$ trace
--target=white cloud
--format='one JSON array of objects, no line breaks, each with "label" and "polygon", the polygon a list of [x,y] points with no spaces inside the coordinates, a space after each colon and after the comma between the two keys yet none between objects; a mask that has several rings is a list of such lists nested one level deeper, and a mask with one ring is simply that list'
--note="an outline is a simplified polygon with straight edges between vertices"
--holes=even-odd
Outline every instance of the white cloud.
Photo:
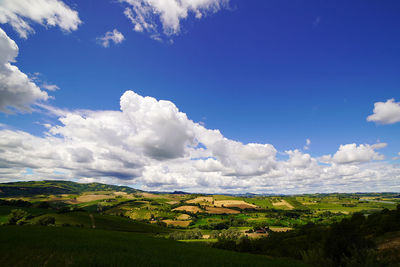
[{"label": "white cloud", "polygon": [[124,13],[133,24],[135,31],[140,32],[146,31],[150,33],[153,37],[160,38],[159,31],[159,25],[158,20],[161,24],[162,30],[166,36],[170,36],[179,34],[181,30],[181,21],[188,18],[189,14],[193,14],[195,18],[200,19],[210,13],[214,13],[227,6],[230,0],[118,0],[129,5],[125,10]]},{"label": "white cloud", "polygon": [[224,170],[224,166],[217,160],[212,158],[209,158],[205,159],[197,160],[194,165],[196,168],[198,170],[202,172],[217,172],[222,171]]},{"label": "white cloud", "polygon": [[371,145],[372,148],[375,149],[381,149],[387,147],[387,143],[380,143],[382,142]]},{"label": "white cloud", "polygon": [[348,144],[340,146],[338,151],[332,156],[332,161],[339,164],[343,164],[368,162],[374,160],[383,160],[384,156],[375,151],[375,149],[379,149],[387,146],[387,143],[380,143],[372,145],[364,144],[357,145],[354,143],[352,144]]},{"label": "white cloud", "polygon": [[[319,164],[317,159],[298,150],[286,151],[289,160],[278,160],[276,156],[277,152],[272,144],[246,144],[225,138],[219,130],[212,130],[192,121],[171,102],[138,95],[130,90],[122,95],[120,102],[121,111],[102,111],[82,110],[68,111],[57,109],[52,109],[54,115],[60,116],[58,125],[45,125],[46,131],[43,137],[37,137],[25,132],[6,129],[0,130],[0,181],[8,181],[26,179],[73,179],[81,181],[93,181],[131,185],[146,190],[184,190],[194,192],[214,192],[233,193],[237,192],[286,193],[348,191],[370,191],[399,190],[400,167],[375,160],[384,158],[373,150],[385,147],[383,143],[372,145],[344,145],[332,156],[327,157],[328,163],[324,165]],[[26,168],[32,169],[32,174],[28,177],[21,174],[26,172]]]},{"label": "white cloud", "polygon": [[308,154],[304,154],[299,151],[300,150],[295,150],[293,151],[286,151],[285,153],[289,155],[289,159],[287,162],[288,166],[290,167],[297,168],[305,168],[311,164],[315,163],[315,160]]},{"label": "white cloud", "polygon": [[[0,27],[0,112],[8,112],[17,111],[27,112],[31,111],[31,106],[49,98],[48,94],[40,89],[35,83],[39,80],[39,73],[35,73],[31,79],[25,73],[21,72],[17,66],[13,65],[18,54],[18,46]],[[28,34],[35,32],[29,23],[34,22],[45,26],[59,26],[62,30],[67,31],[76,30],[78,26],[81,22],[78,16],[78,13],[70,8],[61,1],[57,0],[0,0],[0,23],[8,23],[17,31],[22,38],[27,38]],[[59,89],[57,85],[50,85],[45,83],[41,87],[47,90],[52,91]]]},{"label": "white cloud", "polygon": [[386,124],[391,124],[395,123],[400,122],[400,102],[395,102],[395,100],[394,99],[390,99],[385,102],[375,102],[374,107],[373,114],[367,117],[367,121],[372,121],[377,123]]},{"label": "white cloud", "polygon": [[49,91],[55,91],[60,89],[57,85],[53,84],[44,83],[40,86],[43,88]]},{"label": "white cloud", "polygon": [[57,0],[0,0],[0,23],[9,23],[19,34],[23,38],[27,38],[28,35],[34,31],[30,24],[31,21],[45,26],[58,26],[65,31],[75,31],[81,22],[77,11],[73,10],[61,1]]},{"label": "white cloud", "polygon": [[304,146],[304,150],[309,150],[311,143],[310,139],[307,138],[306,141],[306,145]]},{"label": "white cloud", "polygon": [[118,44],[122,43],[125,39],[124,35],[116,29],[112,30],[114,31],[109,31],[102,37],[98,37],[97,39],[103,47],[107,48],[110,44],[110,41],[112,41],[116,44]]},{"label": "white cloud", "polygon": [[22,111],[30,111],[30,105],[38,101],[43,101],[48,99],[47,93],[43,91],[33,82],[29,79],[27,75],[20,71],[19,68],[12,64],[15,60],[18,54],[18,46],[13,40],[9,38],[5,32],[0,27],[0,111],[5,112],[9,112],[16,109]]}]

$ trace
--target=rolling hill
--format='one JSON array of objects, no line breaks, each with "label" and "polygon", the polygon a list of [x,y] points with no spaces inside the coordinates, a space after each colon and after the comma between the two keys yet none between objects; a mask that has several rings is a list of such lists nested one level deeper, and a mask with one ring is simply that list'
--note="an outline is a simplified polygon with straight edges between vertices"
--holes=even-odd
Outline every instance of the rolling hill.
[{"label": "rolling hill", "polygon": [[114,191],[130,193],[136,193],[141,191],[130,187],[124,186],[120,186],[97,183],[79,183],[68,181],[62,181],[52,180],[50,181],[34,181],[20,182],[4,183],[0,184],[0,198],[5,197],[28,196],[38,195],[59,194],[80,194],[85,192],[106,191]]}]

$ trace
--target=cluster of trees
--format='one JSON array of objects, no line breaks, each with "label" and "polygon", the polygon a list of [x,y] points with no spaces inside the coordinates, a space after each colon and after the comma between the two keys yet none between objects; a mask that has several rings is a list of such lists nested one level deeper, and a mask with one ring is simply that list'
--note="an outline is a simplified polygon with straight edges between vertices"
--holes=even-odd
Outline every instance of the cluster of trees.
[{"label": "cluster of trees", "polygon": [[55,218],[52,216],[44,216],[39,219],[38,218],[37,224],[44,226],[55,225]]},{"label": "cluster of trees", "polygon": [[212,231],[210,238],[216,238],[217,242],[213,244],[213,247],[224,249],[234,250],[242,252],[248,252],[247,248],[251,246],[251,240],[248,236],[243,234],[239,230],[230,228],[232,229],[223,230],[219,231]]},{"label": "cluster of trees", "polygon": [[[30,219],[34,218],[34,216],[33,216],[26,211],[21,209],[13,209],[8,216],[8,220],[7,224],[10,225],[22,225],[27,224]],[[36,220],[36,224],[44,226],[55,225],[55,218],[52,216],[43,216]]]},{"label": "cluster of trees", "polygon": [[[255,214],[252,215],[255,217],[266,218],[266,222],[270,225],[286,227],[292,227],[297,228],[310,222],[316,222],[327,225],[341,220],[348,215],[332,213],[328,211],[321,213],[315,214],[310,210],[306,210],[300,211],[296,210],[290,211],[268,210],[259,211]],[[201,229],[208,230],[218,230],[227,229],[231,227],[239,227],[243,226],[256,227],[260,227],[259,222],[255,221],[250,221],[245,218],[238,217],[237,215],[225,215],[221,217],[221,221],[207,223],[197,226]],[[194,214],[196,215],[192,215],[193,220],[191,225],[196,225],[197,220],[200,218],[207,218],[208,215]]]},{"label": "cluster of trees", "polygon": [[10,200],[0,199],[0,206],[8,206],[23,207],[27,207],[32,206],[32,203],[18,199],[19,200]]},{"label": "cluster of trees", "polygon": [[[231,227],[249,226],[249,222],[246,219],[242,218],[238,218],[237,216],[233,215],[224,215],[221,217],[222,221],[212,222],[206,223],[208,224],[204,224],[197,226],[201,229],[206,230],[219,230],[228,229]],[[195,214],[191,215],[193,220],[191,224],[192,225],[196,224],[196,220],[199,218],[203,217],[207,218],[207,216],[203,216]]]},{"label": "cluster of trees", "polygon": [[351,217],[330,225],[319,225],[310,223],[296,230],[288,232],[271,232],[267,238],[251,239],[241,236],[236,237],[233,235],[229,238],[218,238],[218,242],[214,244],[215,247],[234,250],[268,255],[278,257],[288,257],[303,260],[315,266],[396,266],[400,260],[400,255],[399,251],[387,251],[383,252],[376,250],[376,246],[375,241],[377,237],[389,232],[400,231],[400,205],[398,205],[397,210],[390,211],[386,209],[380,212],[366,216],[360,213],[356,213]]},{"label": "cluster of trees", "polygon": [[197,239],[201,239],[203,236],[200,230],[196,229],[195,230],[189,231],[181,231],[173,232],[169,234],[169,239],[178,240],[186,240]]},{"label": "cluster of trees", "polygon": [[9,215],[8,218],[8,224],[11,225],[22,225],[26,223],[26,221],[34,217],[29,214],[29,213],[21,209],[13,209]]}]

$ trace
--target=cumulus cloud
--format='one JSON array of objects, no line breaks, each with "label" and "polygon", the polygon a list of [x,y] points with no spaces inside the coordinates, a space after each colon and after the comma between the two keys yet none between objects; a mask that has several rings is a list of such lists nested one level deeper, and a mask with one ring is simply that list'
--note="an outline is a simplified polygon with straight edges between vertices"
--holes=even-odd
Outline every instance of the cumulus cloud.
[{"label": "cumulus cloud", "polygon": [[[27,75],[20,71],[18,67],[11,63],[15,63],[18,52],[18,47],[14,40],[10,39],[4,31],[0,27],[0,111],[5,112],[20,111],[24,112],[31,111],[31,106],[49,98],[48,94],[40,89],[35,83],[38,79],[38,72],[30,79]],[[73,10],[61,1],[57,0],[0,0],[0,23],[9,24],[17,31],[22,38],[27,38],[29,34],[35,32],[29,23],[33,22],[45,26],[58,26],[65,31],[75,31],[81,22],[76,11]],[[45,83],[41,87],[47,90],[52,91],[59,89],[58,86]]]},{"label": "cumulus cloud", "polygon": [[0,3],[0,23],[8,23],[17,31],[22,38],[27,38],[29,34],[34,32],[34,30],[29,23],[34,22],[46,26],[58,26],[63,30],[68,32],[76,30],[81,22],[77,11],[73,10],[61,1],[57,0],[2,0]]},{"label": "cumulus cloud", "polygon": [[285,152],[288,156],[289,154],[289,159],[287,162],[287,163],[289,167],[300,168],[305,168],[311,164],[315,164],[317,162],[308,154],[304,154],[302,153],[298,150],[293,150],[295,151],[290,150]]},{"label": "cumulus cloud", "polygon": [[210,13],[214,13],[227,6],[230,0],[120,0],[120,2],[128,4],[128,6],[124,12],[128,19],[133,23],[135,31],[140,32],[146,31],[151,34],[152,38],[156,39],[160,39],[159,27],[166,36],[176,35],[180,33],[181,29],[181,21],[193,14],[195,18],[200,19]]},{"label": "cumulus cloud", "polygon": [[371,121],[382,124],[391,124],[395,123],[400,122],[400,102],[395,102],[395,99],[390,99],[385,102],[375,102],[374,107],[373,114],[367,117],[367,121]]},{"label": "cumulus cloud", "polygon": [[386,147],[388,145],[385,143],[380,143],[372,145],[365,144],[361,144],[357,146],[354,142],[353,144],[348,144],[340,146],[338,151],[333,155],[332,160],[335,163],[340,164],[359,163],[368,162],[374,160],[383,160],[384,156],[374,150],[379,149]]},{"label": "cumulus cloud", "polygon": [[115,44],[119,44],[123,42],[125,39],[124,35],[116,29],[112,30],[114,31],[109,31],[102,37],[98,37],[97,39],[103,47],[108,48],[110,44],[110,41],[114,42]]},{"label": "cumulus cloud", "polygon": [[[299,150],[291,150],[284,152],[290,157],[286,160],[278,160],[276,156],[277,152],[273,145],[252,143],[246,144],[225,138],[219,130],[208,129],[198,123],[192,121],[171,102],[139,95],[132,91],[127,91],[120,98],[120,111],[64,110],[47,108],[59,117],[59,123],[53,125],[45,124],[46,132],[41,138],[25,132],[5,128],[0,131],[0,181],[8,181],[26,179],[72,179],[82,181],[93,181],[131,185],[146,190],[184,190],[194,192],[230,192],[287,193],[349,191],[375,191],[394,190],[399,187],[400,170],[397,166],[375,161],[384,158],[374,150],[385,147],[384,142],[373,145],[358,145],[352,144],[340,146],[336,153],[328,156],[328,164],[320,165],[321,160]],[[25,176],[26,168],[32,169],[32,174]]]},{"label": "cumulus cloud", "polygon": [[41,90],[35,83],[30,80],[28,76],[19,70],[20,69],[13,64],[18,54],[18,46],[13,40],[9,38],[5,32],[0,27],[0,111],[5,112],[9,112],[16,109],[22,111],[30,111],[30,105],[38,101],[43,101],[48,99],[47,93]]},{"label": "cumulus cloud", "polygon": [[311,144],[311,140],[307,138],[306,141],[306,145],[304,146],[304,150],[309,150]]}]

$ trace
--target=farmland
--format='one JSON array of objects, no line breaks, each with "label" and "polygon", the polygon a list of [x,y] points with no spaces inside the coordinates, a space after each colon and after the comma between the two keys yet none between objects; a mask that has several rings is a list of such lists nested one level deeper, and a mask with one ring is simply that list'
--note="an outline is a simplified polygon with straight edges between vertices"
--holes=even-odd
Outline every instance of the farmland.
[{"label": "farmland", "polygon": [[[76,210],[111,216],[118,216],[144,223],[160,224],[166,223],[168,227],[177,228],[213,230],[224,229],[231,227],[244,227],[249,229],[263,225],[272,228],[287,227],[292,229],[308,223],[328,224],[339,221],[355,212],[372,213],[384,209],[394,209],[400,201],[397,194],[342,194],[282,196],[265,196],[243,197],[219,195],[173,194],[162,194],[137,191],[133,189],[119,188],[112,188],[107,185],[82,185],[78,184],[43,181],[36,184],[27,182],[19,184],[21,190],[17,190],[14,184],[1,184],[2,191],[12,195],[3,197],[4,200],[18,200],[27,201],[33,205],[29,209],[31,214],[36,215],[43,211],[42,207],[70,212]],[[0,207],[0,222],[5,222],[10,211],[11,207]],[[51,190],[61,194],[52,194]],[[61,216],[57,221],[63,222]]]},{"label": "farmland", "polygon": [[[3,195],[0,199],[0,224],[10,224],[10,216],[18,217],[14,222],[24,227],[10,229],[32,229],[27,231],[39,231],[38,225],[49,225],[56,226],[55,234],[59,234],[63,231],[80,231],[96,239],[95,235],[112,237],[106,231],[130,233],[132,240],[141,237],[134,235],[139,233],[149,235],[147,242],[158,242],[163,239],[182,240],[186,242],[175,246],[190,246],[195,245],[197,249],[212,249],[205,247],[235,248],[231,245],[227,246],[226,240],[236,240],[237,245],[243,242],[259,242],[254,240],[267,240],[277,235],[294,234],[311,224],[320,227],[328,227],[346,220],[359,213],[365,216],[371,216],[385,210],[395,210],[400,201],[399,195],[390,193],[374,194],[315,194],[287,196],[255,196],[249,197],[222,195],[176,194],[142,192],[134,189],[114,187],[98,184],[86,185],[46,181],[40,183],[35,187],[35,182],[0,185]],[[71,256],[78,265],[86,261],[76,256]],[[66,255],[58,255],[60,259],[68,260]],[[5,262],[13,262],[9,255]],[[3,251],[2,260],[6,257]],[[43,256],[48,252],[42,251]],[[285,255],[277,254],[280,258]]]},{"label": "farmland", "polygon": [[[252,266],[306,266],[296,262],[285,260],[276,260],[263,256],[246,254],[230,251],[219,250],[192,243],[188,244],[161,238],[157,238],[145,233],[132,233],[98,230],[82,228],[50,227],[27,226],[23,227],[0,227],[0,266],[41,266],[45,265],[52,266],[132,266],[132,262],[136,266],[181,266],[185,263],[192,266],[221,266],[225,265],[236,266],[242,266],[248,264]],[[20,249],[15,250],[16,246]]]}]

